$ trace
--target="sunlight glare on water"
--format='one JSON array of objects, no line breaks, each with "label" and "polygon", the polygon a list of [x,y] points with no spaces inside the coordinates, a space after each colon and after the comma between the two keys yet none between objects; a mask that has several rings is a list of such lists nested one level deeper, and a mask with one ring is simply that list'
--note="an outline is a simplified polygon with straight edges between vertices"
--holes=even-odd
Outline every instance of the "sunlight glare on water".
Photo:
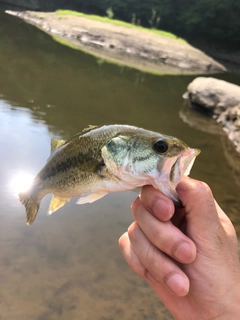
[{"label": "sunlight glare on water", "polygon": [[28,173],[24,172],[20,172],[13,177],[12,178],[10,182],[10,188],[14,194],[15,195],[17,196],[19,193],[27,190],[31,187],[34,176]]}]

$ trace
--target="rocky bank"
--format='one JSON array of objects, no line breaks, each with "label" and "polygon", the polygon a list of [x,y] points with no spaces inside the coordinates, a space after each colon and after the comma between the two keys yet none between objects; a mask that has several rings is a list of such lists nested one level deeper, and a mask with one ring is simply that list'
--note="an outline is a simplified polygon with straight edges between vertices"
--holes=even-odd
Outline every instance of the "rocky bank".
[{"label": "rocky bank", "polygon": [[225,67],[213,59],[194,47],[183,41],[139,29],[132,28],[94,20],[83,17],[70,15],[63,15],[53,12],[15,11],[7,11],[7,13],[17,16],[22,19],[39,27],[53,36],[63,40],[68,43],[97,56],[114,62],[136,68],[137,69],[149,72],[169,74],[189,74],[200,73],[205,74],[214,73],[218,73],[226,71]]},{"label": "rocky bank", "polygon": [[221,125],[228,136],[235,146],[237,151],[240,153],[240,86],[235,85],[222,80],[217,79],[209,77],[197,77],[188,85],[187,92],[184,96],[184,98],[188,98],[192,105],[196,105],[199,106],[205,110],[207,114],[214,118]]}]

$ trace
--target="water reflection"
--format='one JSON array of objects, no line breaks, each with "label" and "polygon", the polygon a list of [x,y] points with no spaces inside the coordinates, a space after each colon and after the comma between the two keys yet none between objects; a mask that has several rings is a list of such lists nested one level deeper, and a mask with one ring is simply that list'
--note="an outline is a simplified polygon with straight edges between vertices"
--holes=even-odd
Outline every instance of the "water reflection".
[{"label": "water reflection", "polygon": [[32,183],[34,176],[29,174],[26,172],[21,172],[17,173],[13,176],[11,181],[10,182],[10,189],[13,193],[14,194],[18,195],[19,193],[25,191],[29,189]]},{"label": "water reflection", "polygon": [[[55,137],[68,138],[90,124],[128,123],[179,137],[191,146],[200,148],[202,152],[195,162],[191,175],[205,181],[212,187],[216,198],[228,213],[239,231],[240,217],[238,210],[240,206],[239,185],[234,181],[236,174],[225,153],[232,156],[234,151],[227,151],[217,134],[192,128],[181,120],[178,113],[182,105],[181,97],[192,77],[184,76],[165,76],[159,77],[148,75],[129,69],[107,64],[98,64],[95,58],[55,43],[51,37],[13,17],[0,14],[1,23],[0,28],[0,144],[1,148],[0,167],[0,220],[0,265],[1,287],[0,300],[1,320],[17,319],[21,320],[88,319],[139,319],[173,319],[144,282],[136,277],[127,267],[118,249],[117,240],[132,221],[130,205],[136,195],[132,192],[112,194],[90,205],[77,206],[74,199],[49,218],[46,214],[50,198],[43,199],[37,219],[31,227],[25,227],[24,208],[20,204],[12,187],[12,181],[22,172],[34,176],[43,166],[50,153],[50,138]],[[233,81],[240,84],[240,79],[234,76]]]},{"label": "water reflection", "polygon": [[180,118],[192,128],[211,134],[216,135],[222,135],[220,136],[226,135],[219,124],[213,119],[210,117],[208,117],[204,111],[191,105],[188,101],[184,101],[179,113]]}]

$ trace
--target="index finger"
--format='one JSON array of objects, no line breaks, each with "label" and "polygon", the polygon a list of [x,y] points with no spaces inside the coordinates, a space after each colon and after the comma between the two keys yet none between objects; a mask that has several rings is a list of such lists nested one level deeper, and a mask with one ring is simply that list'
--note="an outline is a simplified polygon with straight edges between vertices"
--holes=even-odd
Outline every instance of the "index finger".
[{"label": "index finger", "polygon": [[148,211],[159,220],[162,221],[167,221],[171,219],[174,213],[175,209],[174,205],[171,199],[170,199],[165,195],[161,192],[153,187],[148,185],[149,186],[146,186],[142,187],[141,192],[139,198],[146,210]]}]

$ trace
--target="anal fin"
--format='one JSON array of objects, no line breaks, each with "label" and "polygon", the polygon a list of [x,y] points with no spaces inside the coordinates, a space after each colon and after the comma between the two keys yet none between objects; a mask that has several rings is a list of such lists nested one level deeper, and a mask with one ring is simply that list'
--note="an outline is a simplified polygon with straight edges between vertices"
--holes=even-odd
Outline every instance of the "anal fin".
[{"label": "anal fin", "polygon": [[50,215],[54,212],[56,211],[63,206],[68,202],[69,202],[71,198],[66,198],[55,196],[53,195],[51,202],[49,206],[48,213]]}]

